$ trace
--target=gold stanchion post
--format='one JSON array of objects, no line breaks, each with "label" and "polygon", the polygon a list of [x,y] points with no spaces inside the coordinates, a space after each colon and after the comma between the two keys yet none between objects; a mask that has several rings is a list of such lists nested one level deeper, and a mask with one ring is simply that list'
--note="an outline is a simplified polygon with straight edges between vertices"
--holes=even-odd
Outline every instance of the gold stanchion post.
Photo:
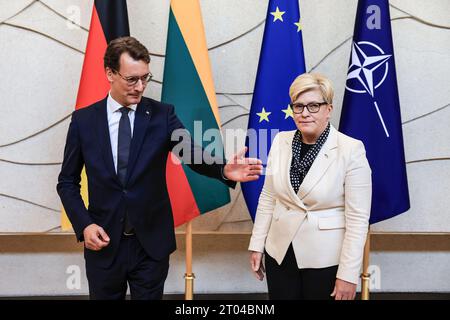
[{"label": "gold stanchion post", "polygon": [[363,268],[361,276],[362,281],[361,282],[361,300],[369,300],[369,292],[370,275],[368,272],[370,253],[370,228],[369,226],[366,242],[364,248],[363,264]]},{"label": "gold stanchion post", "polygon": [[189,221],[186,226],[186,235],[185,233],[186,241],[186,272],[184,278],[185,276],[185,300],[193,300],[193,288],[195,276],[192,271],[192,223],[193,222]]}]

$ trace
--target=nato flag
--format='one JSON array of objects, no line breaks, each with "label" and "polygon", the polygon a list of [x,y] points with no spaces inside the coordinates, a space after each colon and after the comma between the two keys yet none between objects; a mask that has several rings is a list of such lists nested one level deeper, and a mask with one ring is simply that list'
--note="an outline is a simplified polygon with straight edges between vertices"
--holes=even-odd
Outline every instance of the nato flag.
[{"label": "nato flag", "polygon": [[[270,0],[268,8],[254,91],[250,112],[246,145],[250,156],[257,156],[266,164],[267,157],[273,138],[278,131],[291,130],[296,129],[290,105],[289,88],[294,79],[305,71],[300,14],[298,0]],[[254,221],[259,198],[264,182],[264,176],[261,176],[258,180],[241,184],[243,193],[250,215]]]},{"label": "nato flag", "polygon": [[410,208],[404,152],[400,109],[396,76],[388,0],[359,0],[357,11],[348,73],[339,129],[343,133],[363,141],[372,171],[373,190],[370,223],[374,223],[387,219],[404,212]]}]

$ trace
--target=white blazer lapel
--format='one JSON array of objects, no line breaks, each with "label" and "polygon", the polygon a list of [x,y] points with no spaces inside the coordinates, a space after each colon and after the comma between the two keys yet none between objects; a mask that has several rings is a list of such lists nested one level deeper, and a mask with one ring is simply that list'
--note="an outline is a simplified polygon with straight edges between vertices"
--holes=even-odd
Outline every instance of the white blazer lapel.
[{"label": "white blazer lapel", "polygon": [[291,185],[290,178],[290,170],[292,158],[292,140],[296,131],[294,130],[283,136],[284,141],[280,141],[283,149],[287,150],[280,152],[280,157],[282,158],[280,172],[279,171],[281,181],[280,185],[281,185],[283,189],[280,193],[280,197],[286,197],[289,202],[305,210],[306,210],[306,207],[302,201],[294,191]]},{"label": "white blazer lapel", "polygon": [[336,158],[337,152],[337,132],[335,128],[331,125],[329,135],[326,141],[318,154],[311,167],[300,186],[298,194],[300,199],[304,199],[325,174],[327,170]]}]

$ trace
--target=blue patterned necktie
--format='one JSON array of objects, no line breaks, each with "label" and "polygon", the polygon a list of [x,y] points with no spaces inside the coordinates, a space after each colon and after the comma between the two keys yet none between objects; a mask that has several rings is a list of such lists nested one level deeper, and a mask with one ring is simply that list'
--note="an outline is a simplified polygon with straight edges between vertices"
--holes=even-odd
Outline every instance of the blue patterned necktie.
[{"label": "blue patterned necktie", "polygon": [[[122,114],[119,124],[118,137],[117,169],[117,174],[120,181],[123,187],[125,187],[130,149],[131,141],[132,137],[131,126],[128,114],[131,109],[127,107],[123,107],[119,109]],[[125,222],[124,231],[129,234],[133,233],[133,227],[129,221],[128,212],[126,212],[125,217]]]},{"label": "blue patterned necktie", "polygon": [[122,114],[119,124],[118,137],[118,143],[117,166],[117,174],[122,185],[125,186],[130,148],[132,136],[131,135],[131,127],[129,118],[128,113],[130,109],[126,107],[123,107],[119,109]]}]

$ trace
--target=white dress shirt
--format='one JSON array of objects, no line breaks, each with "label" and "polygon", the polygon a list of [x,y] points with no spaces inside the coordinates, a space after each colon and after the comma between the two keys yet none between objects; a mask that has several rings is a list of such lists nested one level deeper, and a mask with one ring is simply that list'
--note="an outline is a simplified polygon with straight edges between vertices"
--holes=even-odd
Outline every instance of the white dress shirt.
[{"label": "white dress shirt", "polygon": [[[114,164],[114,167],[117,174],[117,165],[118,143],[118,135],[119,125],[120,119],[122,115],[121,111],[119,109],[123,107],[122,105],[112,98],[111,94],[109,94],[107,100],[107,116],[109,131],[111,145]],[[132,135],[133,135],[135,114],[137,106],[136,104],[132,105],[129,105],[130,110],[128,114],[130,122]]]}]

